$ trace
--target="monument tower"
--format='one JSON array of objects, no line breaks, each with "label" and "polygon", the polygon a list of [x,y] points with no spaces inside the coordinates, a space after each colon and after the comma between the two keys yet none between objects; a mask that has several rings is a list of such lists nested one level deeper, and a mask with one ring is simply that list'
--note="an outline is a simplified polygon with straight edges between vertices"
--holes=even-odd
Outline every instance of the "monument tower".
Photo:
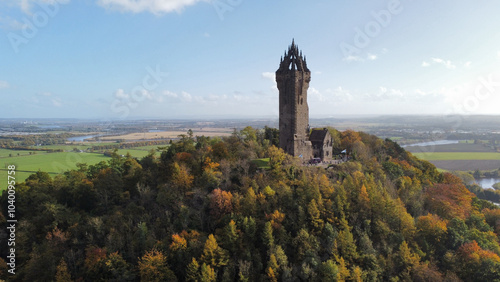
[{"label": "monument tower", "polygon": [[292,43],[281,59],[279,68],[276,72],[276,80],[279,93],[279,116],[280,146],[284,151],[293,156],[298,157],[304,160],[308,160],[313,157],[313,153],[312,144],[309,140],[309,110],[307,100],[307,91],[311,77],[311,73],[307,66],[306,59],[293,40]]}]

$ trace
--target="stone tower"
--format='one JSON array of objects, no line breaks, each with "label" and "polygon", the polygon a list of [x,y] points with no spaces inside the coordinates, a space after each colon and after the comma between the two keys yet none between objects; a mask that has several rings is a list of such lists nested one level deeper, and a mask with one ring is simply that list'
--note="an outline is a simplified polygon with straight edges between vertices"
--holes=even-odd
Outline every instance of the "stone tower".
[{"label": "stone tower", "polygon": [[293,156],[298,157],[304,160],[308,160],[313,157],[312,144],[309,140],[309,110],[307,100],[307,91],[311,77],[311,73],[307,66],[305,57],[295,44],[293,40],[287,51],[281,59],[279,68],[276,72],[276,80],[279,91],[279,118],[280,146],[284,151]]}]

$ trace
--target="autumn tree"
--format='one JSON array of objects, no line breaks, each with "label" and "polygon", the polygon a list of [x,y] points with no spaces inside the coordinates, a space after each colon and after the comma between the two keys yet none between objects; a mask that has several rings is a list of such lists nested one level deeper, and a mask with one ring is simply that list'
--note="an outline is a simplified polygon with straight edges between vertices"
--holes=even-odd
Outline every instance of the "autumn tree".
[{"label": "autumn tree", "polygon": [[231,213],[233,209],[232,200],[233,196],[231,192],[225,191],[220,190],[222,189],[217,188],[212,191],[209,196],[210,200],[210,212],[213,216],[217,220],[221,218],[225,215]]},{"label": "autumn tree", "polygon": [[57,271],[55,279],[56,282],[69,282],[73,281],[67,267],[67,265],[63,258],[57,267]]},{"label": "autumn tree", "polygon": [[438,216],[433,214],[429,214],[425,216],[420,216],[417,220],[416,226],[417,230],[417,234],[416,238],[423,250],[425,252],[430,256],[437,252],[443,252],[442,242],[445,242],[447,234],[447,222],[443,220]]},{"label": "autumn tree", "polygon": [[172,271],[168,267],[166,257],[159,250],[153,250],[146,252],[140,259],[138,264],[141,281],[177,281],[177,279]]},{"label": "autumn tree", "polygon": [[189,189],[191,188],[193,181],[194,177],[191,175],[186,166],[182,165],[179,165],[176,161],[172,166],[172,184],[179,188],[180,190],[185,192]]},{"label": "autumn tree", "polygon": [[219,268],[228,264],[228,255],[227,251],[220,247],[215,239],[214,235],[210,234],[207,239],[201,256],[201,261],[208,266],[215,268]]},{"label": "autumn tree", "polygon": [[217,277],[215,271],[211,266],[204,263],[203,263],[201,267],[200,282],[215,282]]},{"label": "autumn tree", "polygon": [[490,251],[481,248],[476,241],[472,241],[461,246],[456,253],[457,259],[456,272],[460,274],[466,281],[498,281],[498,273],[500,273],[500,257],[496,254]]},{"label": "autumn tree", "polygon": [[396,261],[397,273],[401,274],[399,275],[401,279],[406,280],[410,279],[413,268],[417,266],[420,260],[419,256],[411,251],[406,241],[403,241],[399,247],[399,249],[396,255]]},{"label": "autumn tree", "polygon": [[195,282],[200,281],[200,267],[196,259],[194,258],[193,257],[191,261],[188,265],[186,271],[186,281]]},{"label": "autumn tree", "polygon": [[462,184],[437,184],[426,189],[427,202],[431,211],[443,218],[450,219],[454,217],[465,218],[472,212],[472,202],[473,194],[467,190],[467,188]]},{"label": "autumn tree", "polygon": [[352,151],[353,146],[357,141],[361,141],[361,138],[358,133],[352,130],[347,130],[345,131],[340,133],[341,143],[341,147],[342,149],[346,149],[349,155]]}]

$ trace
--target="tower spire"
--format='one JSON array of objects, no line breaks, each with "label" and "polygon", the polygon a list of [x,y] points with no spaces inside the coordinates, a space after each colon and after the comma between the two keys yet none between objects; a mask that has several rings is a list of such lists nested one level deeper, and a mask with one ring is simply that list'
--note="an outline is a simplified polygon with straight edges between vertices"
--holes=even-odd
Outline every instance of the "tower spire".
[{"label": "tower spire", "polygon": [[288,46],[288,50],[285,51],[284,55],[282,60],[280,60],[280,64],[279,71],[285,71],[289,70],[300,71],[304,71],[309,72],[305,59],[301,50],[299,50],[298,46],[295,42],[294,38],[292,38],[292,43]]}]

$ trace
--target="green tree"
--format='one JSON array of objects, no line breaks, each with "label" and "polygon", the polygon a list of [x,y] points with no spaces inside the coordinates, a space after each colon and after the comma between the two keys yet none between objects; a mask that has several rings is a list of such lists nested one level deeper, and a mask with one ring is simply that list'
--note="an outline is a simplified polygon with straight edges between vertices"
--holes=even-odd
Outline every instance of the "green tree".
[{"label": "green tree", "polygon": [[216,281],[216,275],[215,270],[208,265],[204,263],[203,263],[201,267],[201,269],[200,282],[212,282]]},{"label": "green tree", "polygon": [[228,264],[228,255],[227,251],[221,248],[218,244],[214,236],[211,233],[206,241],[201,257],[201,261],[208,266],[215,268],[219,268]]},{"label": "green tree", "polygon": [[270,221],[269,221],[265,223],[262,236],[263,241],[266,247],[270,250],[274,245],[274,241],[273,230],[272,225]]},{"label": "green tree", "polygon": [[312,199],[310,203],[308,204],[307,209],[309,216],[309,221],[313,230],[318,233],[322,231],[324,226],[324,222],[320,217],[320,210],[319,210],[315,199]]},{"label": "green tree", "polygon": [[193,256],[191,263],[188,264],[186,271],[186,281],[188,281],[195,282],[200,281],[200,267],[196,259]]},{"label": "green tree", "polygon": [[318,277],[320,281],[324,282],[337,281],[338,276],[339,272],[337,265],[335,264],[333,260],[329,259],[328,261],[322,262],[319,268],[319,275]]}]

